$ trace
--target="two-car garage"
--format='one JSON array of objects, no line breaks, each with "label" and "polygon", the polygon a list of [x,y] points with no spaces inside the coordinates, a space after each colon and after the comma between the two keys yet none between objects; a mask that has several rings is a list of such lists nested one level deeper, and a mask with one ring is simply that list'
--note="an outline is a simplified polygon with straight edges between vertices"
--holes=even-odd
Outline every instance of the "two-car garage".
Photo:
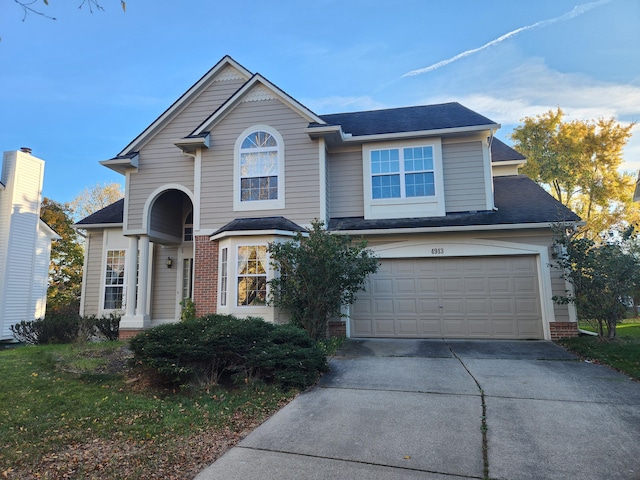
[{"label": "two-car garage", "polygon": [[369,277],[365,291],[360,292],[350,314],[350,337],[447,338],[491,338],[536,339],[544,338],[537,261],[536,255],[503,255],[499,256],[404,258],[382,258],[377,273]]}]

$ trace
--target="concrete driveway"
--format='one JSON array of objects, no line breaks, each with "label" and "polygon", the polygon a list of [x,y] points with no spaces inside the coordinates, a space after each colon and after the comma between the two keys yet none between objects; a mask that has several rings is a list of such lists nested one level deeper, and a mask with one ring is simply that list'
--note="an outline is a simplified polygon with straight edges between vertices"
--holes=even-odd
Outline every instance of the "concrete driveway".
[{"label": "concrete driveway", "polygon": [[391,340],[349,340],[330,363],[331,371],[322,378],[320,385],[300,395],[202,473],[196,480],[233,479],[415,479],[453,480],[460,479],[640,479],[640,383],[603,366],[582,362],[554,343],[541,341]]}]

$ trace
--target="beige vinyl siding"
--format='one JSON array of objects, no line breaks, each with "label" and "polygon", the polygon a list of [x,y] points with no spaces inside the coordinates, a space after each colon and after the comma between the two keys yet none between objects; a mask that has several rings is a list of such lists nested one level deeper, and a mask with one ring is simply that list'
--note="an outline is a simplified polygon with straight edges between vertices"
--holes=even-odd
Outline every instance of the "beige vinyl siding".
[{"label": "beige vinyl siding", "polygon": [[330,202],[331,207],[328,215],[333,218],[350,217],[360,217],[364,216],[363,172],[362,163],[362,152],[360,148],[329,153],[328,162],[330,174],[328,179]]},{"label": "beige vinyl siding", "polygon": [[486,210],[486,200],[484,166],[482,147],[482,142],[450,143],[442,144],[443,154],[444,186],[446,213]]},{"label": "beige vinyl siding", "polygon": [[143,228],[142,222],[144,205],[151,193],[161,186],[170,183],[178,183],[193,192],[194,170],[194,163],[193,159],[182,154],[180,150],[174,145],[175,140],[182,138],[188,135],[219,107],[230,96],[244,83],[240,80],[229,80],[225,81],[214,81],[198,98],[193,101],[145,145],[140,150],[140,158],[138,171],[130,175],[128,194],[129,209],[127,229],[136,229]]},{"label": "beige vinyl siding", "polygon": [[[176,319],[176,313],[177,297],[176,290],[178,283],[178,277],[181,273],[181,265],[177,263],[178,253],[178,247],[170,247],[154,245],[154,263],[153,267],[154,275],[153,290],[151,298],[152,311],[151,313],[153,320],[172,320]],[[167,257],[171,257],[174,261],[172,269],[167,268],[166,263]]]},{"label": "beige vinyl siding", "polygon": [[[211,148],[203,153],[202,166],[201,207],[201,229],[217,229],[235,218],[246,218],[258,216],[283,216],[299,224],[307,224],[314,218],[320,217],[320,210],[318,142],[310,139],[305,130],[308,125],[307,121],[277,99],[240,103],[211,130]],[[277,130],[283,139],[285,154],[285,209],[237,211],[233,211],[233,168],[235,143],[244,130],[251,126],[260,124],[266,125]]]},{"label": "beige vinyl siding", "polygon": [[83,286],[82,311],[83,315],[98,315],[100,308],[100,296],[102,281],[103,244],[104,235],[102,230],[89,230],[85,241],[86,257],[86,263],[84,267],[85,273],[83,279],[84,284]]}]

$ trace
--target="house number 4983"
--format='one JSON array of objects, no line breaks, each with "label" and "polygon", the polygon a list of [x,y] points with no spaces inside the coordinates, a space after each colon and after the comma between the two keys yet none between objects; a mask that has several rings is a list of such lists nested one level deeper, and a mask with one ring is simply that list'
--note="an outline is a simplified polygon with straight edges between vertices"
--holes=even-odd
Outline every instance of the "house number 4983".
[{"label": "house number 4983", "polygon": [[432,248],[431,251],[432,254],[435,255],[443,255],[444,253],[444,248]]}]

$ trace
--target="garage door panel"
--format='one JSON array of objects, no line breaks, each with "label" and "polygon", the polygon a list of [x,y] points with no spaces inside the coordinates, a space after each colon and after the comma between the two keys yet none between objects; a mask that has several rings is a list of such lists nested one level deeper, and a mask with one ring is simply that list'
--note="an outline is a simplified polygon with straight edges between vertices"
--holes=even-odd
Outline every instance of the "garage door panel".
[{"label": "garage door panel", "polygon": [[400,278],[393,281],[394,287],[394,293],[405,295],[410,295],[415,296],[416,292],[417,294],[416,287],[416,279],[412,278]]},{"label": "garage door panel", "polygon": [[360,292],[356,304],[352,307],[351,336],[412,337],[543,338],[541,311],[538,287],[537,261],[534,256],[506,256],[502,257],[478,257],[403,259],[382,259],[380,269],[368,282],[370,288],[365,292]]},{"label": "garage door panel", "polygon": [[490,313],[493,315],[505,315],[514,316],[514,304],[513,299],[509,298],[491,298],[489,304],[490,302]]},{"label": "garage door panel", "polygon": [[388,337],[395,336],[395,330],[394,328],[395,324],[395,320],[392,318],[377,318],[374,323],[375,329],[374,327],[374,332],[376,336],[386,336]]},{"label": "garage door panel", "polygon": [[401,315],[410,314],[416,317],[418,313],[417,304],[417,299],[413,298],[409,298],[407,299],[396,299],[395,302],[394,309],[396,314]]},{"label": "garage door panel", "polygon": [[438,337],[442,336],[442,322],[439,318],[435,319],[431,319],[421,318],[418,322],[418,335],[424,337]]}]

